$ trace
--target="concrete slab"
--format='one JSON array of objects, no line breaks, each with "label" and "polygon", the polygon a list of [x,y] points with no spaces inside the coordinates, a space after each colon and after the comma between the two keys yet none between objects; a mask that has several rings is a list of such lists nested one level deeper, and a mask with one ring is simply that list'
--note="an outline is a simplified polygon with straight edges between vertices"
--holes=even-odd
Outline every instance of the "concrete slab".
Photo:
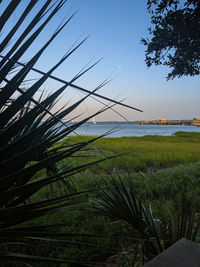
[{"label": "concrete slab", "polygon": [[160,254],[152,260],[146,264],[145,263],[144,267],[200,267],[200,245],[185,238],[182,238],[170,247],[165,251]]}]

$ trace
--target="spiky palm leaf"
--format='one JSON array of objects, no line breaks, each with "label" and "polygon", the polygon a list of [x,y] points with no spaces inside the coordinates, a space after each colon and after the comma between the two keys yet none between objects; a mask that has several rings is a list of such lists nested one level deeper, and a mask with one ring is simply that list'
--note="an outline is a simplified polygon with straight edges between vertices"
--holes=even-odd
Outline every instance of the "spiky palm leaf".
[{"label": "spiky palm leaf", "polygon": [[[32,245],[32,240],[51,241],[59,242],[61,237],[66,239],[61,242],[69,242],[66,238],[70,235],[52,232],[55,226],[18,227],[23,223],[47,214],[52,214],[69,204],[72,199],[84,193],[82,192],[58,196],[31,203],[28,202],[32,196],[42,188],[50,184],[63,180],[84,169],[103,160],[94,161],[90,163],[76,166],[69,164],[63,171],[55,164],[65,158],[69,158],[96,140],[96,137],[88,142],[84,141],[54,148],[52,146],[75,130],[92,117],[101,113],[111,107],[107,105],[92,115],[72,125],[68,125],[62,121],[65,116],[69,116],[85,99],[92,96],[107,100],[120,105],[129,106],[100,95],[95,92],[107,82],[100,84],[95,90],[91,91],[73,84],[76,80],[92,68],[96,63],[79,73],[69,82],[60,79],[52,75],[53,71],[59,67],[63,62],[85,42],[86,38],[65,54],[61,60],[47,72],[43,72],[33,67],[48,46],[70,21],[74,14],[65,22],[59,25],[57,29],[45,43],[41,49],[37,51],[27,63],[21,63],[20,60],[48,23],[64,5],[67,0],[49,0],[41,1],[27,1],[27,5],[22,12],[14,26],[1,41],[0,48],[0,81],[1,85],[0,90],[0,168],[1,172],[0,179],[0,260],[21,261],[30,262],[46,261],[59,262],[59,260],[21,254],[12,252],[12,245]],[[86,93],[85,97],[63,110],[52,113],[50,108],[69,85]],[[61,88],[43,100],[38,99],[34,96],[48,78],[52,78],[64,84]],[[2,30],[21,1],[17,0],[12,0],[5,9],[0,18],[0,32]],[[25,19],[33,8],[39,2],[43,4],[32,18],[30,22],[18,36],[15,42],[11,43],[12,38],[21,28]],[[22,86],[27,76],[32,71],[38,72],[42,76],[25,91]],[[48,175],[38,179],[34,179],[35,174],[48,168]],[[6,54],[3,53],[6,47]],[[58,126],[58,121],[62,127]]]},{"label": "spiky palm leaf", "polygon": [[130,177],[121,179],[120,176],[118,180],[112,179],[110,183],[105,183],[105,189],[98,192],[98,198],[94,203],[94,211],[101,215],[125,222],[132,231],[132,240],[135,247],[135,255],[133,255],[135,262],[141,261],[143,264],[162,252],[181,238],[184,237],[194,241],[198,240],[198,235],[200,227],[200,213],[194,204],[194,200],[187,200],[186,196],[181,195],[175,198],[168,208],[166,207],[165,213],[170,216],[161,216],[162,212],[160,210],[160,218],[155,217],[150,204],[147,201],[139,199],[133,181]]}]

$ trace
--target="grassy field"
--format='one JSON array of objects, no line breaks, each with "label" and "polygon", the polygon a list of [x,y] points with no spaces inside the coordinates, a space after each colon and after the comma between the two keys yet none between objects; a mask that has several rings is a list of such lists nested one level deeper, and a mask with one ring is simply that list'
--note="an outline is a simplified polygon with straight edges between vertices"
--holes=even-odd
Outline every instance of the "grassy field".
[{"label": "grassy field", "polygon": [[[127,234],[130,238],[129,228],[121,222],[115,222],[102,216],[99,216],[92,211],[93,200],[98,196],[95,190],[100,188],[114,176],[117,180],[118,173],[122,178],[129,176],[134,182],[135,188],[141,198],[145,198],[152,201],[155,208],[155,212],[159,213],[166,203],[172,199],[179,193],[184,191],[189,198],[191,194],[196,196],[196,201],[199,202],[199,198],[198,193],[200,189],[200,133],[188,133],[178,132],[173,136],[152,136],[120,138],[104,138],[97,140],[95,144],[96,150],[92,148],[82,152],[76,157],[72,158],[70,164],[76,165],[101,158],[101,153],[108,156],[125,153],[127,154],[99,164],[81,173],[74,176],[70,183],[73,188],[78,191],[84,191],[91,190],[91,193],[83,195],[82,197],[72,200],[71,207],[62,214],[54,216],[47,216],[40,219],[44,224],[58,222],[62,225],[62,229],[67,233],[75,233],[101,235],[101,237],[72,237],[71,239],[76,242],[80,241],[92,244],[95,246],[84,246],[76,244],[57,248],[44,248],[44,252],[40,249],[37,253],[49,256],[58,256],[64,259],[69,259],[85,261],[89,261],[106,262],[110,256],[115,255],[114,261],[118,262],[119,266],[126,266],[125,263],[131,257],[126,246],[130,247],[130,241],[127,241]],[[55,195],[57,192],[66,193],[70,190],[62,184],[55,184],[52,190],[46,188],[33,197],[38,198],[42,195],[49,196],[53,191]],[[62,144],[66,144],[82,138],[88,141],[89,137],[70,137],[70,139],[63,140]]]},{"label": "grassy field", "polygon": [[[104,162],[91,169],[92,172],[97,173],[111,173],[114,168],[126,172],[145,171],[153,171],[158,169],[172,167],[181,164],[187,164],[198,161],[200,158],[200,133],[188,133],[178,132],[172,136],[155,136],[133,137],[111,138],[103,138],[96,141],[95,144],[96,148],[104,154],[108,156],[119,154],[125,154],[108,162]],[[98,156],[100,154],[93,150],[86,154],[90,154],[93,158]],[[90,137],[73,137],[76,141],[79,139],[89,140]],[[87,162],[89,159],[85,159]]]}]

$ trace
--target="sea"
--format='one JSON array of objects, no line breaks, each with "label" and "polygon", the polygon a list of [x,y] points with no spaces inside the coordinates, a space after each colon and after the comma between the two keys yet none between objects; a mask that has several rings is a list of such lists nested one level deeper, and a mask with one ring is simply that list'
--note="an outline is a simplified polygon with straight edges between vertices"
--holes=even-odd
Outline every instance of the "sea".
[{"label": "sea", "polygon": [[90,123],[92,122],[87,122],[76,130],[72,135],[76,135],[95,136],[105,135],[107,137],[127,137],[136,136],[155,135],[168,136],[172,135],[176,132],[178,131],[191,132],[200,132],[200,127],[193,126],[187,125],[140,125],[134,122],[135,123],[129,122],[97,122],[96,124]]}]

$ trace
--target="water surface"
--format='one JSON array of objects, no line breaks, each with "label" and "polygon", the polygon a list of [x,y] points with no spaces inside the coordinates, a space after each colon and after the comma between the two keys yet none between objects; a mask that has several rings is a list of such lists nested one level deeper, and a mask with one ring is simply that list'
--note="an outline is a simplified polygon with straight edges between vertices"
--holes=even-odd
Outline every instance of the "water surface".
[{"label": "water surface", "polygon": [[110,131],[114,131],[112,133],[107,136],[110,137],[127,137],[134,136],[155,135],[169,136],[171,135],[178,131],[193,132],[200,132],[200,127],[183,125],[138,125],[137,123],[119,122],[98,122],[95,124],[88,122],[82,126],[77,129],[76,132],[79,135],[86,135],[97,136],[102,135]]}]

